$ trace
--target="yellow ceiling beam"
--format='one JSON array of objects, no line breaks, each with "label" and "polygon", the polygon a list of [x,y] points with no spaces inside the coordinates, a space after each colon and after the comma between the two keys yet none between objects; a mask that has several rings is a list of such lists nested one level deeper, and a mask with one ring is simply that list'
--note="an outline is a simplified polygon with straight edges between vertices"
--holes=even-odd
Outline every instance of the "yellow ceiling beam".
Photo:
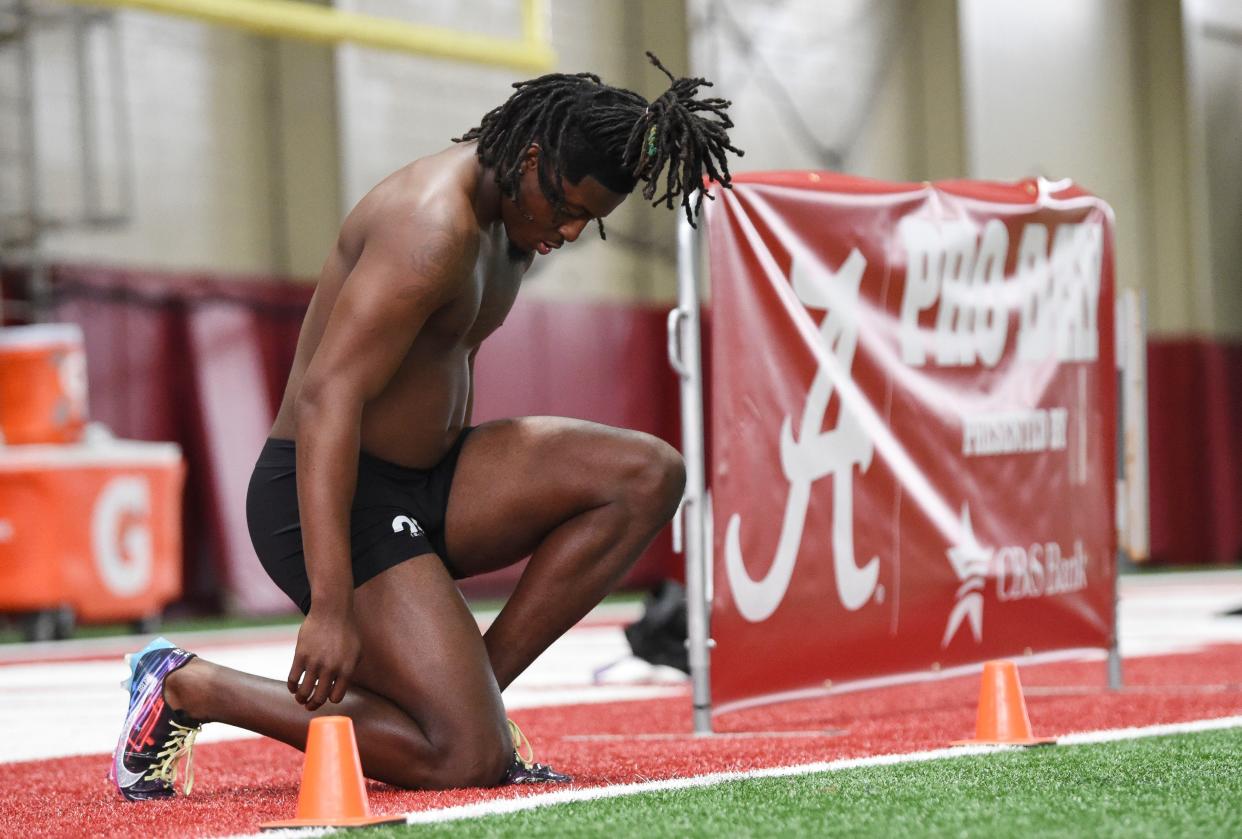
[{"label": "yellow ceiling beam", "polygon": [[73,3],[99,7],[130,8],[199,19],[212,24],[243,29],[263,35],[332,44],[345,42],[369,47],[527,70],[544,71],[551,69],[556,56],[543,36],[543,17],[546,12],[546,0],[522,0],[522,39],[511,40],[344,11],[294,0],[67,0]]}]

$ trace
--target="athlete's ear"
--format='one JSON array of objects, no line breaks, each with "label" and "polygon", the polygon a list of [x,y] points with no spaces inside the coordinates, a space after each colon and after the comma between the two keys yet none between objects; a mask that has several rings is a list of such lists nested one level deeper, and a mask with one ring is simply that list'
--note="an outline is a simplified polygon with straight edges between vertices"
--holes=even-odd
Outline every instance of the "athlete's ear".
[{"label": "athlete's ear", "polygon": [[524,173],[534,168],[538,163],[540,152],[539,144],[531,143],[526,152],[520,167],[520,173]]}]

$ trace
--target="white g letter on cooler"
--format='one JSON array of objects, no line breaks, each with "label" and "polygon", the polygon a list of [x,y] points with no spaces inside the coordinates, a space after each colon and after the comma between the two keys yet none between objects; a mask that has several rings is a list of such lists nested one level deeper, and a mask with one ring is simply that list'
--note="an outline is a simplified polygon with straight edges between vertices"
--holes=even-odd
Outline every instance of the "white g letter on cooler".
[{"label": "white g letter on cooler", "polygon": [[[732,515],[727,525],[725,564],[727,577],[740,614],[752,623],[765,620],[777,609],[788,587],[800,547],[813,482],[828,475],[833,475],[833,557],[838,597],[846,610],[858,610],[875,592],[879,573],[878,557],[873,557],[860,568],[854,560],[852,501],[853,465],[866,472],[873,454],[873,445],[850,402],[842,399],[837,426],[829,432],[820,432],[834,388],[834,375],[821,364],[809,389],[796,441],[789,416],[783,420],[780,436],[782,470],[790,485],[776,556],[765,578],[755,581],[745,568],[740,545],[740,514]],[[796,296],[808,307],[826,310],[818,336],[839,376],[849,376],[858,339],[857,305],[867,259],[855,248],[836,274],[823,268],[812,255],[795,252],[790,276]]]},{"label": "white g letter on cooler", "polygon": [[118,597],[133,596],[143,591],[150,584],[153,562],[152,534],[149,525],[151,503],[149,483],[145,478],[134,476],[120,476],[107,483],[97,498],[92,514],[91,529],[94,559],[102,580],[108,589]]}]

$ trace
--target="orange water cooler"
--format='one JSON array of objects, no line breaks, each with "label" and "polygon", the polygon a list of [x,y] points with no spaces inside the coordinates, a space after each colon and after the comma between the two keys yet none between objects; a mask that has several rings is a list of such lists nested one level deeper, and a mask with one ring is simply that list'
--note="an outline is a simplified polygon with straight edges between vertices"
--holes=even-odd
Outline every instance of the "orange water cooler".
[{"label": "orange water cooler", "polygon": [[96,429],[87,435],[85,363],[80,329],[72,325],[53,324],[0,329],[0,431],[6,444],[0,445],[0,612],[21,616],[27,637],[38,640],[69,635],[75,622],[130,621],[147,629],[181,592],[181,503],[186,469],[177,444],[117,440]]},{"label": "orange water cooler", "polygon": [[75,324],[37,324],[39,325],[0,328],[0,441],[9,444],[68,443],[79,440],[87,421],[86,360],[81,329]]}]

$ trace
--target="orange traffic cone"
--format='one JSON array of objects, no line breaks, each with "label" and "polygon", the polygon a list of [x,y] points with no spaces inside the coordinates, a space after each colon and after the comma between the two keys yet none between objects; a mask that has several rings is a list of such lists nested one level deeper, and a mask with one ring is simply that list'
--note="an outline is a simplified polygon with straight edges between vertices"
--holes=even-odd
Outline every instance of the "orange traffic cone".
[{"label": "orange traffic cone", "polygon": [[1015,662],[1007,660],[985,662],[983,669],[980,697],[978,705],[975,739],[954,741],[952,745],[1037,745],[1055,742],[1053,738],[1033,738]]},{"label": "orange traffic cone", "polygon": [[352,723],[347,716],[326,716],[312,719],[310,723],[300,791],[295,819],[261,824],[263,831],[297,827],[347,827],[404,822],[404,816],[371,816]]}]

